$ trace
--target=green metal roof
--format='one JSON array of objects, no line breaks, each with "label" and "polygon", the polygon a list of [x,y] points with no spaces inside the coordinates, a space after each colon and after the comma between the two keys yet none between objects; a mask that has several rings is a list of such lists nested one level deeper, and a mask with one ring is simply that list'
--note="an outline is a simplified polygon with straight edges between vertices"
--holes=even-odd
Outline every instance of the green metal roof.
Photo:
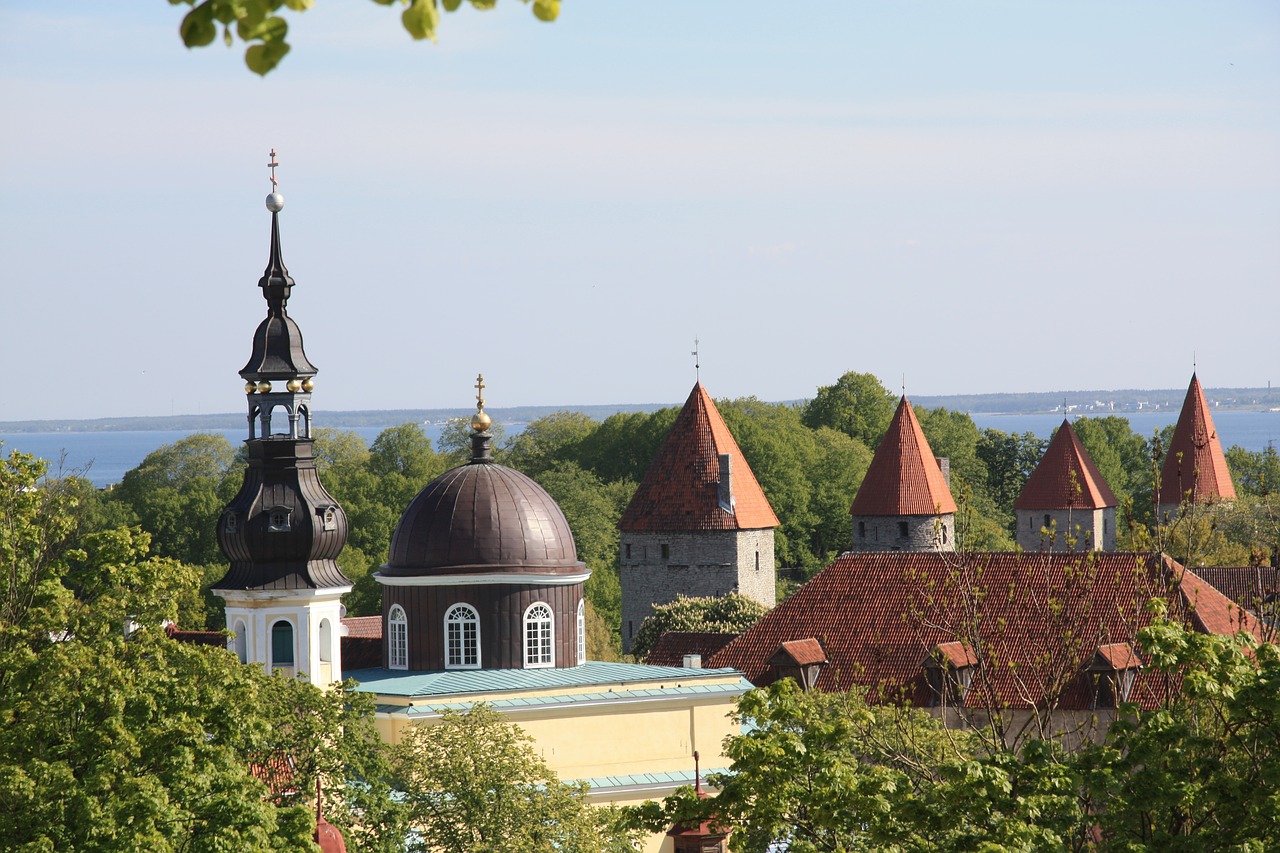
[{"label": "green metal roof", "polygon": [[[450,695],[556,689],[564,689],[658,681],[677,681],[680,686],[646,691],[624,691],[635,694],[672,695],[674,691],[703,688],[717,692],[729,685],[709,685],[698,683],[738,675],[737,682],[731,689],[741,692],[752,688],[735,669],[697,669],[620,663],[588,662],[580,666],[568,668],[455,670],[427,672],[415,672],[374,668],[345,672],[345,676],[357,682],[356,691],[409,698],[445,697]],[[598,694],[605,698],[617,698],[622,691],[613,690]],[[577,701],[583,701],[582,694],[575,692],[570,696]],[[528,702],[536,703],[544,701],[539,697]],[[565,697],[557,697],[554,701],[564,701]],[[516,703],[525,700],[502,700]]]},{"label": "green metal roof", "polygon": [[[575,780],[570,780],[576,782],[586,782],[593,791],[604,791],[611,788],[694,785],[696,775],[692,769],[683,771],[599,777]],[[728,769],[704,769],[703,776],[716,773],[727,773]]]},{"label": "green metal roof", "polygon": [[[674,687],[551,695],[492,700],[487,703],[493,708],[503,710],[577,705],[594,702],[617,702],[661,698],[697,696],[736,696],[753,688],[745,679],[740,679],[735,683],[678,685]],[[382,713],[400,713],[410,718],[434,716],[445,710],[466,710],[473,703],[467,702],[432,702],[434,703],[407,707],[402,705],[380,704],[375,709]]]}]

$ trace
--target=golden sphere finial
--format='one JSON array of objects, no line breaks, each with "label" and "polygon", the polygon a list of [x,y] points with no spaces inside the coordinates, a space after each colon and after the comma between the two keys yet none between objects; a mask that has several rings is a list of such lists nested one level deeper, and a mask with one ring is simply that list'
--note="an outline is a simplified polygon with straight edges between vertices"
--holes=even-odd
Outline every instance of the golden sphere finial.
[{"label": "golden sphere finial", "polygon": [[272,386],[269,381],[263,380],[258,383],[257,388],[259,394],[267,394],[272,390]]},{"label": "golden sphere finial", "polygon": [[488,429],[492,422],[491,417],[484,412],[485,401],[483,395],[483,390],[485,389],[484,378],[482,374],[478,374],[475,386],[477,390],[477,412],[471,419],[470,423],[473,430],[477,432],[482,432]]}]

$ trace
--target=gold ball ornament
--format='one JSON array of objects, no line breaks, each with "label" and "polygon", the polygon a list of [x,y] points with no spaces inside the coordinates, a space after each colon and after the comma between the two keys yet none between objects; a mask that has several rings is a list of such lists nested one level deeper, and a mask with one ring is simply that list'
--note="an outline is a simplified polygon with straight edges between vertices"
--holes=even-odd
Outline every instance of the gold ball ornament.
[{"label": "gold ball ornament", "polygon": [[296,393],[302,388],[302,381],[295,378],[288,381],[286,386],[289,392]]},{"label": "gold ball ornament", "polygon": [[492,422],[491,417],[486,413],[481,411],[473,415],[471,419],[470,424],[473,430],[478,432],[482,432],[488,429]]},{"label": "gold ball ornament", "polygon": [[257,384],[257,389],[260,394],[265,394],[270,392],[272,388],[270,381],[262,381]]},{"label": "gold ball ornament", "polygon": [[244,387],[245,393],[250,395],[254,393],[257,389],[256,383],[249,381],[251,382],[246,382]]},{"label": "gold ball ornament", "polygon": [[309,377],[302,381],[301,387],[303,391],[310,393],[314,389],[315,385],[314,378]]}]

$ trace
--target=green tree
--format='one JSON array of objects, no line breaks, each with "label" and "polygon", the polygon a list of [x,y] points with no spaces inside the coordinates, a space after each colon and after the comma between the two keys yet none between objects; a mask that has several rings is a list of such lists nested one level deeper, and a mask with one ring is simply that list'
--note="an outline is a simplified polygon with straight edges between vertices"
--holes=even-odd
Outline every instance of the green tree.
[{"label": "green tree", "polygon": [[820,387],[815,397],[803,406],[802,421],[811,428],[829,427],[861,441],[869,447],[875,448],[888,427],[898,402],[897,397],[882,385],[875,375],[850,371],[842,375],[834,385]]},{"label": "green tree", "polygon": [[1029,432],[1007,434],[997,429],[984,429],[981,434],[975,448],[976,454],[985,466],[986,472],[985,489],[1000,516],[1011,520],[1015,518],[1014,503],[1021,493],[1030,475],[1041,460],[1048,443]]},{"label": "green tree", "polygon": [[240,484],[243,470],[233,447],[223,435],[197,433],[161,447],[146,456],[140,465],[126,473],[119,485],[111,491],[111,498],[129,509],[143,529],[152,534],[152,547],[156,553],[197,566],[224,560],[216,540],[216,521]]},{"label": "green tree", "polygon": [[607,482],[629,480],[639,484],[678,415],[680,408],[670,407],[650,413],[618,413],[607,418],[592,432],[576,444],[574,461]]},{"label": "green tree", "polygon": [[737,592],[717,597],[694,597],[680,596],[668,603],[654,606],[652,614],[642,622],[633,641],[632,654],[638,659],[643,659],[661,636],[669,631],[690,631],[724,633],[740,633],[753,625],[769,608]]},{"label": "green tree", "polygon": [[412,726],[393,750],[395,777],[414,830],[409,843],[410,851],[472,851],[476,853],[566,853],[594,851],[629,853],[634,850],[635,832],[623,829],[614,810],[589,806],[584,785],[561,783],[537,753],[529,736],[487,705],[477,703],[465,712],[446,710],[438,723]]},{"label": "green tree", "polygon": [[528,424],[525,429],[506,442],[504,458],[505,463],[536,479],[544,472],[563,462],[575,460],[574,451],[583,440],[598,428],[599,424],[581,412],[561,411],[540,418]]},{"label": "green tree", "polygon": [[[314,0],[169,0],[170,5],[186,5],[192,7],[180,24],[180,36],[188,48],[209,46],[219,37],[230,48],[238,39],[245,44],[245,63],[250,70],[260,75],[269,74],[289,52],[288,23],[282,12],[302,13],[314,6]],[[381,6],[403,6],[400,18],[403,27],[412,38],[435,40],[442,10],[453,13],[463,4],[461,0],[373,0]],[[522,0],[532,4],[533,15],[539,20],[549,22],[559,17],[560,0]],[[470,5],[479,10],[494,8],[497,0],[470,0]]]}]

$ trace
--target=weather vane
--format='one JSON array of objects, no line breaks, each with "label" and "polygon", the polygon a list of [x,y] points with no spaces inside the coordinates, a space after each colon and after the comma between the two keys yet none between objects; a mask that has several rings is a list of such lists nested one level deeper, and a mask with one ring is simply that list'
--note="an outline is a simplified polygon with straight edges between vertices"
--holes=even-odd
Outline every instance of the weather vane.
[{"label": "weather vane", "polygon": [[275,171],[279,164],[276,159],[277,154],[273,147],[270,152],[271,161],[267,164],[270,170],[270,179],[273,188],[273,192],[278,189],[278,182]]},{"label": "weather vane", "polygon": [[699,340],[695,337],[695,348],[691,353],[695,359],[695,376],[697,381],[700,381],[700,371]]}]

